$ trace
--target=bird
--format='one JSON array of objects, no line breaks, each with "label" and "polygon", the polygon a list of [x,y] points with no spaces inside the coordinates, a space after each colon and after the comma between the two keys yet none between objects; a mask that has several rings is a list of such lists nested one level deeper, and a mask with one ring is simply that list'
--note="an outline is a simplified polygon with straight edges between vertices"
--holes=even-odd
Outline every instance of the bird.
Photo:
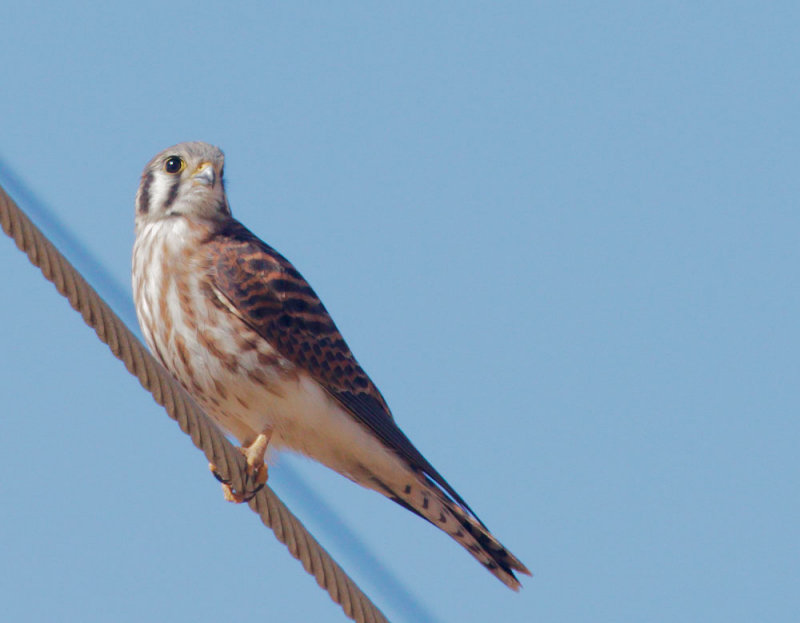
[{"label": "bird", "polygon": [[225,189],[223,151],[207,143],[196,141],[177,144],[154,156],[143,169],[135,201],[135,239],[132,256],[132,287],[137,316],[149,350],[224,433],[238,440],[247,465],[245,490],[237,491],[217,474],[227,500],[238,503],[249,501],[269,478],[264,453],[285,449],[310,457],[364,487],[376,491],[443,530],[508,587],[518,592],[521,585],[515,573],[531,573],[494,535],[400,429],[380,391],[359,364],[320,299],[298,270],[284,257],[233,217]]}]

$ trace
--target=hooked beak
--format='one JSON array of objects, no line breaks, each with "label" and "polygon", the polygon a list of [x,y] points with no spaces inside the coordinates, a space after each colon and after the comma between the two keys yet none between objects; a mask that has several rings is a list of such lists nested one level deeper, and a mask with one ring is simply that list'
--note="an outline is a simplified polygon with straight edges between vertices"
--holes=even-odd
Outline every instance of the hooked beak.
[{"label": "hooked beak", "polygon": [[193,182],[212,187],[214,186],[216,178],[216,171],[211,163],[206,162],[201,164],[193,176]]}]

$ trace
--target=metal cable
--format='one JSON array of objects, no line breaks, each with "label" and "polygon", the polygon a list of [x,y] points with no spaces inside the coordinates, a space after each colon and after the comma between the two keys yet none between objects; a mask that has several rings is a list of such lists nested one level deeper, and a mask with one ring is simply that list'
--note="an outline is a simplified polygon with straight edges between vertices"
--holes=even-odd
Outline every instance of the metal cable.
[{"label": "metal cable", "polygon": [[[112,352],[164,408],[216,468],[221,477],[230,481],[235,490],[243,490],[246,464],[244,458],[169,374],[152,356],[96,292],[23,212],[0,185],[0,224],[3,230],[54,285]],[[250,507],[287,547],[290,552],[342,608],[346,615],[359,623],[389,623],[383,614],[305,528],[269,487],[265,486],[249,503]]]}]

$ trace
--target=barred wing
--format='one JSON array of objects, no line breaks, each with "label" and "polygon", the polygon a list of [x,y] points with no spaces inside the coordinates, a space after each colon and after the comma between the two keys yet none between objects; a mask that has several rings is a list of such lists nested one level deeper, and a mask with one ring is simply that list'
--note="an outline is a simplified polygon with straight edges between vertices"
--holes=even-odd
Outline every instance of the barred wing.
[{"label": "barred wing", "polygon": [[436,483],[470,514],[476,515],[458,494],[420,453],[395,423],[383,396],[357,362],[324,306],[311,287],[289,261],[257,237],[239,222],[231,219],[207,240],[212,261],[208,271],[213,287],[251,328],[267,341],[284,357],[306,371],[358,421],[372,432],[389,448],[405,460],[411,467]]}]

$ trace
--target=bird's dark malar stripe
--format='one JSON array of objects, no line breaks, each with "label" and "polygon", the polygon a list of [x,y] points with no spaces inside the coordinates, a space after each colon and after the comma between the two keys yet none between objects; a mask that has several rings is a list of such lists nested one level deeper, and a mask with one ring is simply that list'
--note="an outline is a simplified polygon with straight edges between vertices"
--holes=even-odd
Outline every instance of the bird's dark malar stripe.
[{"label": "bird's dark malar stripe", "polygon": [[178,190],[181,180],[180,176],[176,176],[172,185],[170,188],[169,193],[165,201],[163,208],[165,210],[169,208],[173,204],[176,199],[178,194]]},{"label": "bird's dark malar stripe", "polygon": [[153,175],[152,171],[147,171],[143,182],[141,188],[138,207],[140,214],[147,214],[149,210],[150,194],[150,189],[153,179]]}]

